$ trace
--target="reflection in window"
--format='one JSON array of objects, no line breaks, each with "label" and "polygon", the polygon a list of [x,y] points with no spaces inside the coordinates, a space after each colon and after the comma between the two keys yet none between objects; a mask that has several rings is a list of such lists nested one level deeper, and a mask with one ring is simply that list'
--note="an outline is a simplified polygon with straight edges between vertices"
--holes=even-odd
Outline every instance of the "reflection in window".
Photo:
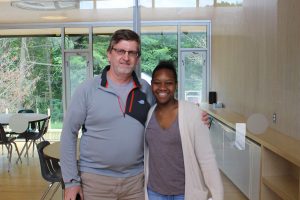
[{"label": "reflection in window", "polygon": [[242,6],[243,2],[243,0],[217,0],[217,5],[215,6],[224,7],[233,7]]},{"label": "reflection in window", "polygon": [[89,32],[88,28],[66,28],[65,31],[65,49],[88,49],[89,43],[89,39],[88,32]]},{"label": "reflection in window", "polygon": [[144,7],[151,8],[152,6],[152,0],[140,0],[140,2],[139,2],[142,7]]},{"label": "reflection in window", "polygon": [[214,0],[199,0],[199,7],[210,7],[214,6]]},{"label": "reflection in window", "polygon": [[88,49],[88,35],[66,35],[65,38],[65,48],[68,49]]},{"label": "reflection in window", "polygon": [[180,38],[181,43],[180,47],[183,48],[207,48],[207,27],[205,26],[181,26],[181,40]]},{"label": "reflection in window", "polygon": [[80,1],[80,6],[79,4],[80,9],[93,9],[94,7],[94,3],[92,0],[90,1]]},{"label": "reflection in window", "polygon": [[96,8],[99,9],[103,9],[120,8],[126,8],[133,7],[134,4],[133,0],[107,0],[105,1],[97,1],[96,4]]},{"label": "reflection in window", "polygon": [[160,7],[179,7],[183,8],[184,7],[196,7],[196,0],[171,0],[173,1],[167,0],[156,0],[155,3],[155,7],[159,8]]}]

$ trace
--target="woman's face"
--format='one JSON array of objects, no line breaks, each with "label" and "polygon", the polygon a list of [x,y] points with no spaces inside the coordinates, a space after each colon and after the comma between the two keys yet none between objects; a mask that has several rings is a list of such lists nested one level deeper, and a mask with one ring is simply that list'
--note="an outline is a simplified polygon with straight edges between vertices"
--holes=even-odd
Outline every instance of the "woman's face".
[{"label": "woman's face", "polygon": [[177,84],[173,73],[171,70],[167,69],[160,69],[155,73],[151,83],[152,91],[154,95],[156,98],[157,103],[162,104],[166,104],[174,100],[174,95],[177,88]]}]

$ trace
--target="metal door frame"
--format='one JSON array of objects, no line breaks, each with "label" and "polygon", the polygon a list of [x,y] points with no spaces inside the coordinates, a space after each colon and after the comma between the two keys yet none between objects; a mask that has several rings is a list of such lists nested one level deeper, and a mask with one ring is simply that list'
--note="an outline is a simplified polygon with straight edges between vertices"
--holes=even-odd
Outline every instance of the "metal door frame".
[{"label": "metal door frame", "polygon": [[93,75],[93,71],[89,57],[90,57],[89,52],[85,50],[74,50],[70,51],[64,52],[64,67],[65,73],[64,78],[65,76],[64,82],[65,94],[65,100],[66,106],[68,106],[70,102],[71,98],[71,94],[70,77],[70,70],[68,61],[70,56],[79,56],[86,57],[87,62],[86,71],[86,79],[91,78]]},{"label": "metal door frame", "polygon": [[61,30],[61,47],[63,54],[62,58],[63,76],[63,93],[62,97],[63,103],[63,112],[65,116],[66,112],[68,106],[70,102],[70,97],[69,92],[70,94],[70,88],[68,84],[70,75],[67,73],[69,73],[69,69],[67,69],[67,65],[66,61],[67,55],[75,54],[79,55],[82,54],[86,54],[88,62],[87,67],[87,78],[89,78],[93,77],[93,45],[92,41],[93,35],[92,37],[93,31],[92,26],[86,26],[89,30],[89,44],[87,49],[74,49],[68,50],[70,49],[65,49],[65,28],[67,27],[62,27]]}]

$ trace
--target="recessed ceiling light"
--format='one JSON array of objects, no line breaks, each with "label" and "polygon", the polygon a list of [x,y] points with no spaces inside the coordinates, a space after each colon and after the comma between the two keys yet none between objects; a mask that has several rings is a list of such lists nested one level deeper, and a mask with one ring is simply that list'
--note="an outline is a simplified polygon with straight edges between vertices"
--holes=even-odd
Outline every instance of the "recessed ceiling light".
[{"label": "recessed ceiling light", "polygon": [[44,16],[40,18],[43,18],[41,19],[52,20],[60,20],[68,18],[64,16]]}]

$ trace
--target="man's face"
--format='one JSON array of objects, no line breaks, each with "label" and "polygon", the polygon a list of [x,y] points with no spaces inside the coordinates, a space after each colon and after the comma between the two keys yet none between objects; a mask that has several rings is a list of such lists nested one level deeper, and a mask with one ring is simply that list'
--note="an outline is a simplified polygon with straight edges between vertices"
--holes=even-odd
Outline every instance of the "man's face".
[{"label": "man's face", "polygon": [[111,67],[111,72],[114,76],[119,77],[129,77],[137,64],[139,60],[138,53],[138,42],[134,41],[121,40],[119,43],[115,44],[110,52],[107,52],[107,56]]}]

